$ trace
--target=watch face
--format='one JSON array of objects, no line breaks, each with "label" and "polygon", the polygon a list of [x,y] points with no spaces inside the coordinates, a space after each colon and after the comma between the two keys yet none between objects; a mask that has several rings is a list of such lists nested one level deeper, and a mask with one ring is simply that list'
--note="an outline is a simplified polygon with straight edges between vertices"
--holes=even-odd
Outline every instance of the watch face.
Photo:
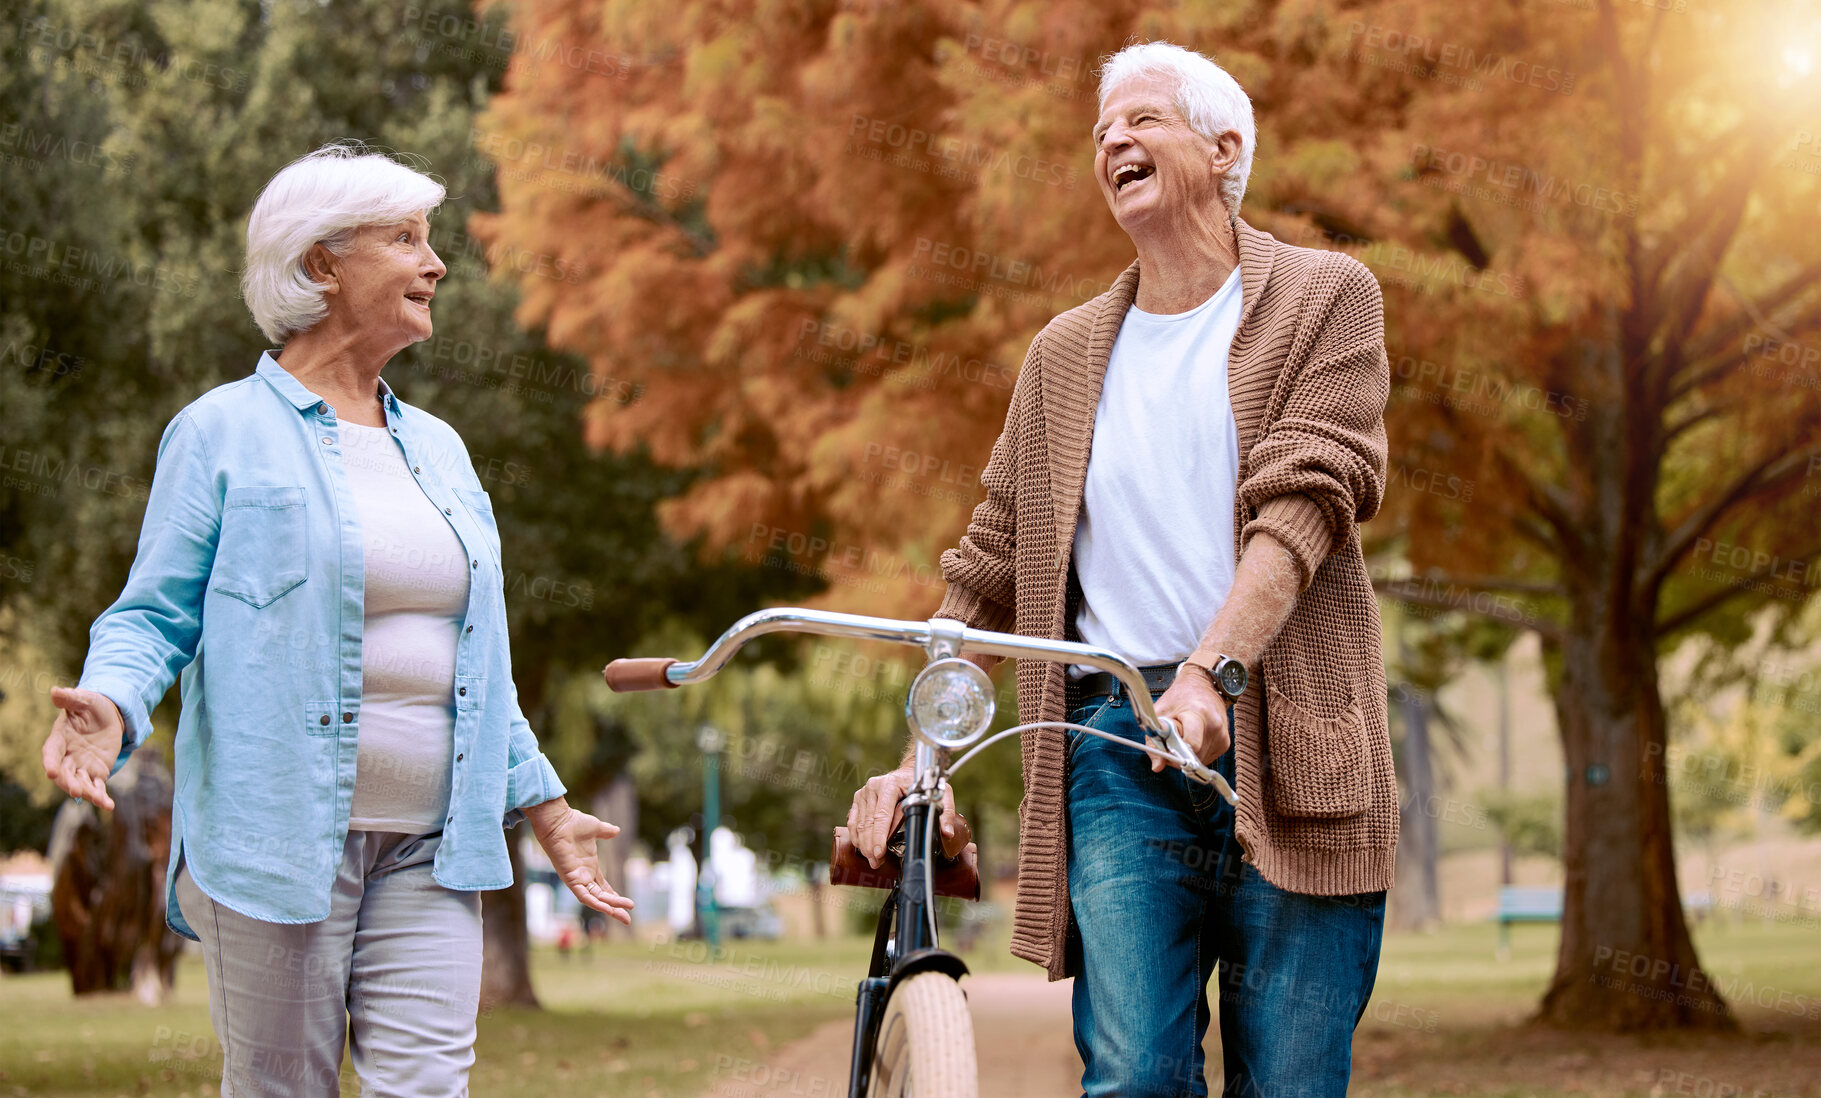
[{"label": "watch face", "polygon": [[1221,661],[1214,670],[1217,679],[1224,692],[1231,697],[1242,694],[1247,684],[1247,673],[1243,664],[1235,659],[1228,658]]}]

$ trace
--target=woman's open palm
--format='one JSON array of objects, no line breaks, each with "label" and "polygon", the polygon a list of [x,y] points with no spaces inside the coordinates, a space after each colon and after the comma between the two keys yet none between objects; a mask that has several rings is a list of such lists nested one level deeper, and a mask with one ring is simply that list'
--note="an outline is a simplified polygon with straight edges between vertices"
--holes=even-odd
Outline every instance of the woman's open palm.
[{"label": "woman's open palm", "polygon": [[605,879],[599,863],[597,842],[612,839],[620,833],[621,828],[570,807],[548,827],[536,828],[536,835],[555,871],[581,903],[630,926],[633,901],[617,893]]},{"label": "woman's open palm", "polygon": [[57,786],[69,794],[111,810],[114,806],[106,788],[106,782],[119,755],[124,736],[124,727],[118,708],[106,697],[93,691],[75,688],[54,687],[50,698],[60,711],[44,744],[42,760],[46,774]]}]

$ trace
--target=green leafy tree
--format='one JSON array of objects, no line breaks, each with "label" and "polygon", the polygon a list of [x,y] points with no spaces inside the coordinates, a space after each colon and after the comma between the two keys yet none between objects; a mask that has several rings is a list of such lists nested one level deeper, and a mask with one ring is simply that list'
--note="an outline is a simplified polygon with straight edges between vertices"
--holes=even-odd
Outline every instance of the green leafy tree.
[{"label": "green leafy tree", "polygon": [[[643,633],[673,616],[715,627],[776,591],[807,586],[791,573],[706,561],[658,532],[651,508],[689,483],[689,471],[656,471],[641,454],[598,455],[582,443],[582,409],[601,392],[585,369],[513,323],[517,289],[491,276],[499,257],[466,232],[469,217],[496,204],[493,164],[471,150],[472,119],[498,88],[507,56],[491,46],[501,18],[482,25],[457,4],[429,10],[372,0],[332,4],[206,0],[87,4],[68,0],[5,0],[0,9],[0,134],[13,152],[0,193],[0,224],[21,249],[1,271],[0,461],[8,470],[0,507],[0,617],[10,676],[0,709],[9,773],[43,794],[36,746],[49,726],[48,683],[74,680],[90,623],[118,592],[134,549],[159,435],[171,415],[210,387],[247,375],[264,344],[236,292],[247,214],[261,186],[284,164],[330,140],[355,140],[408,155],[448,185],[449,201],[434,215],[432,239],[451,269],[437,301],[436,338],[400,354],[384,375],[401,396],[450,421],[462,435],[500,514],[517,682],[527,715],[540,726],[551,686],[624,652]],[[522,920],[489,918],[489,997],[534,1003],[525,973]],[[624,761],[589,767],[590,753],[557,752],[557,761],[582,800]],[[487,896],[488,912],[518,902],[515,891]],[[174,725],[174,692],[156,723]]]}]

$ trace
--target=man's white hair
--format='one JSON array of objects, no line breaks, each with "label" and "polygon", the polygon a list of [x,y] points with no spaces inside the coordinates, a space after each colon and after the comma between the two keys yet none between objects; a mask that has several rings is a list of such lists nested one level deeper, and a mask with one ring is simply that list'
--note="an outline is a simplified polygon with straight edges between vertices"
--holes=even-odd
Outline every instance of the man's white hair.
[{"label": "man's white hair", "polygon": [[1156,76],[1172,81],[1175,107],[1195,132],[1211,140],[1229,130],[1240,135],[1240,152],[1232,168],[1225,173],[1219,185],[1222,201],[1232,216],[1238,216],[1252,164],[1256,138],[1255,123],[1250,99],[1236,80],[1213,60],[1197,52],[1164,41],[1130,45],[1107,58],[1100,71],[1098,106],[1103,112],[1109,95],[1117,86],[1135,77]]},{"label": "man's white hair", "polygon": [[360,227],[402,221],[440,206],[447,192],[442,184],[397,161],[357,145],[331,143],[289,164],[270,180],[255,203],[248,222],[246,264],[241,280],[243,297],[261,331],[275,346],[312,327],[329,313],[321,285],[312,280],[302,261],[312,245],[320,243],[335,255],[345,255]]}]

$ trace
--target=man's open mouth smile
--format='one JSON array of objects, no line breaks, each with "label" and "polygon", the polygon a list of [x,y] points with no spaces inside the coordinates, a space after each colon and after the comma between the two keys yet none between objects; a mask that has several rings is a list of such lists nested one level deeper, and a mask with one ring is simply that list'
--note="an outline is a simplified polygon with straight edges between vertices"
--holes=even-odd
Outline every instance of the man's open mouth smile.
[{"label": "man's open mouth smile", "polygon": [[1112,172],[1112,181],[1116,192],[1121,192],[1127,187],[1148,178],[1155,173],[1152,165],[1134,162],[1121,165]]}]

